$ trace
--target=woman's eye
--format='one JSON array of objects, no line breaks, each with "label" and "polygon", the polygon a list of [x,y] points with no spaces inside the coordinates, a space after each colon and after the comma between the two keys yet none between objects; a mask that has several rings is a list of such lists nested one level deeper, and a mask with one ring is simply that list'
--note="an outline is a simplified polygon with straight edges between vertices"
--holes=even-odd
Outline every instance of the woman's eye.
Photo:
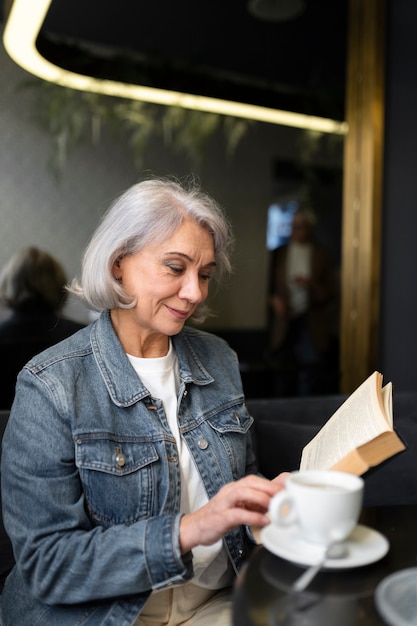
[{"label": "woman's eye", "polygon": [[[185,267],[169,263],[167,263],[167,267],[174,273],[180,275],[178,274],[182,274],[186,271]],[[208,271],[205,271],[198,274],[201,281],[208,281],[210,280],[212,276],[212,272]]]}]

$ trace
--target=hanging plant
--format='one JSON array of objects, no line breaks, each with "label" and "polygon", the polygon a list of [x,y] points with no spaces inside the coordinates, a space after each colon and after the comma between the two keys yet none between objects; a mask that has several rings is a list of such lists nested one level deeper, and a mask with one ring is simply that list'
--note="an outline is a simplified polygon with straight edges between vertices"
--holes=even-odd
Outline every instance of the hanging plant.
[{"label": "hanging plant", "polygon": [[160,137],[166,146],[174,152],[185,155],[195,164],[200,163],[206,151],[208,141],[218,132],[222,132],[225,140],[225,153],[232,158],[251,121],[176,107],[170,107],[75,90],[41,80],[35,79],[24,85],[36,90],[35,118],[52,138],[52,151],[49,164],[57,174],[62,171],[70,154],[83,141],[88,140],[97,145],[104,127],[108,128],[128,145],[135,167],[141,170],[148,145],[153,138]]}]

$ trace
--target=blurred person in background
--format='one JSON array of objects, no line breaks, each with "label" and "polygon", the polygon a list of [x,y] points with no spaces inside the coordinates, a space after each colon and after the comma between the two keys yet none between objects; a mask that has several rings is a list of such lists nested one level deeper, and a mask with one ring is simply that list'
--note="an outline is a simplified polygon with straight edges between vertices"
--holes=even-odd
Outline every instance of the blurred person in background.
[{"label": "blurred person in background", "polygon": [[271,324],[270,347],[271,353],[277,364],[276,383],[276,395],[291,396],[316,395],[329,392],[334,378],[334,324],[335,272],[333,260],[329,250],[315,241],[314,232],[317,217],[309,207],[303,206],[294,213],[290,242],[273,250],[270,302],[271,312]]},{"label": "blurred person in background", "polygon": [[84,326],[83,324],[64,318],[61,313],[68,295],[66,290],[67,276],[60,262],[47,252],[31,245],[22,249],[12,256],[0,273],[0,304],[8,309],[10,313],[0,324],[0,358],[2,365],[2,375],[0,387],[0,409],[7,409],[11,407],[14,396],[17,375],[26,363],[36,354],[67,337]]}]

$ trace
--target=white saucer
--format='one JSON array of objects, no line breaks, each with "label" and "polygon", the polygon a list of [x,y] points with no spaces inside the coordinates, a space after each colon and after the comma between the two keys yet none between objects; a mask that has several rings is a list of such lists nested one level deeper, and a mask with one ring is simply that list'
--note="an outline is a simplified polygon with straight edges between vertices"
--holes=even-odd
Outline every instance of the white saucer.
[{"label": "white saucer", "polygon": [[382,580],[376,588],[375,597],[376,605],[379,612],[386,622],[391,626],[412,626],[417,624],[417,567],[412,567],[391,574]]},{"label": "white saucer", "polygon": [[[319,562],[323,553],[323,547],[306,541],[300,536],[297,526],[281,527],[271,524],[261,530],[261,539],[265,547],[274,554],[299,565],[313,565]],[[382,558],[389,551],[389,542],[385,537],[375,530],[362,525],[357,525],[345,542],[348,549],[346,557],[334,559],[327,559],[324,565],[325,569],[344,569],[357,567],[372,563]]]}]

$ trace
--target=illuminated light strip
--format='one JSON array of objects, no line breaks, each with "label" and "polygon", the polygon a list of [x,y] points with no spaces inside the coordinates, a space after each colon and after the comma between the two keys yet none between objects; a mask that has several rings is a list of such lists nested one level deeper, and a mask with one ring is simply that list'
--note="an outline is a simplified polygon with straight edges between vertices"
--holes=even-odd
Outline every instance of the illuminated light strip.
[{"label": "illuminated light strip", "polygon": [[6,51],[17,64],[30,73],[52,83],[82,91],[98,93],[168,106],[173,106],[225,115],[326,133],[345,135],[348,130],[348,124],[344,122],[253,105],[207,97],[107,80],[102,80],[65,70],[51,63],[40,55],[36,47],[36,41],[52,0],[14,0],[4,31],[3,40]]}]

